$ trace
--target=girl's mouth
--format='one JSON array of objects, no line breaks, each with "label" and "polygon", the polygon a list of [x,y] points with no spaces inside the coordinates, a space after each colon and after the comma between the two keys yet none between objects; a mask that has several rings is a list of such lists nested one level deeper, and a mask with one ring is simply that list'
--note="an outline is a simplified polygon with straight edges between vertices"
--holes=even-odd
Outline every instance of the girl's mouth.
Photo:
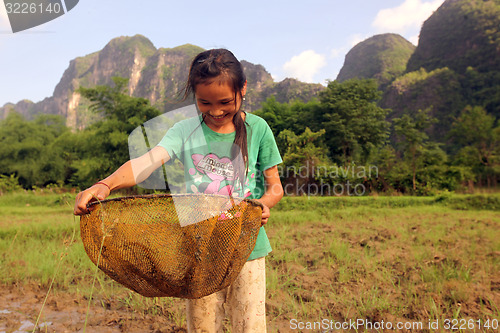
[{"label": "girl's mouth", "polygon": [[211,118],[215,120],[221,120],[227,116],[227,114],[222,114],[224,115],[216,116],[210,115]]}]

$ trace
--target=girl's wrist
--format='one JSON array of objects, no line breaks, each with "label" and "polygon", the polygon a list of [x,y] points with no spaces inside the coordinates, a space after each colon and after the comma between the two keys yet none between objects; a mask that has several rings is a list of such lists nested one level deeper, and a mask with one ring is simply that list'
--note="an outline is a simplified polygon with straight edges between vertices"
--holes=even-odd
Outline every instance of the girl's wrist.
[{"label": "girl's wrist", "polygon": [[100,185],[98,184],[106,186],[111,193],[111,187],[107,184],[102,181],[99,181],[94,184],[95,185]]}]

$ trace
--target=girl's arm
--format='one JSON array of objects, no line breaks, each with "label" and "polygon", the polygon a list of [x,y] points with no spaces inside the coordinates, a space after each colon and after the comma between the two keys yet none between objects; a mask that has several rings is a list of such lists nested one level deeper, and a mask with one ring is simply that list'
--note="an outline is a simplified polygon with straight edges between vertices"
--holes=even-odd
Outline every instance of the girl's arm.
[{"label": "girl's arm", "polygon": [[280,201],[283,196],[283,188],[281,183],[277,166],[274,166],[264,171],[264,176],[266,184],[266,190],[263,196],[259,199],[256,200],[260,202],[265,206],[262,213],[262,225],[265,225],[268,221],[269,216],[270,218],[270,211],[269,209],[276,205]]},{"label": "girl's arm", "polygon": [[113,190],[130,187],[135,185],[147,179],[151,174],[155,170],[170,159],[168,152],[163,147],[155,147],[147,153],[137,158],[130,160],[125,163],[112,174],[100,182],[81,192],[77,195],[74,210],[74,215],[80,215],[88,213],[87,206],[88,203],[97,199],[104,200],[109,194]]}]

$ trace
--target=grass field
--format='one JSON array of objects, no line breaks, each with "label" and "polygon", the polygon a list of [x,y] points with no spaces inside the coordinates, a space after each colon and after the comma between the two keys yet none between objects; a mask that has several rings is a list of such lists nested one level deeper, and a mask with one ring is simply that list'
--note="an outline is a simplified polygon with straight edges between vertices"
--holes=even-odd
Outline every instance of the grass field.
[{"label": "grass field", "polygon": [[[351,197],[285,198],[273,211],[267,230],[274,250],[267,258],[267,316],[269,332],[364,331],[391,331],[389,326],[401,325],[411,332],[432,331],[499,331],[500,305],[500,195],[448,195],[434,197]],[[0,310],[9,309],[9,302],[29,296],[37,299],[19,311],[35,322],[52,279],[54,283],[51,293],[56,300],[47,302],[47,312],[57,306],[60,312],[74,311],[80,315],[69,324],[53,322],[40,332],[55,331],[58,323],[77,330],[83,328],[87,307],[86,303],[92,292],[91,312],[97,314],[88,320],[89,332],[128,332],[142,332],[158,332],[185,331],[184,306],[182,300],[166,298],[143,298],[125,289],[99,272],[93,287],[95,268],[85,255],[79,236],[79,219],[72,216],[73,195],[18,193],[0,196],[0,285],[12,295],[9,299],[0,299]],[[13,332],[17,323],[7,322],[0,313],[0,331]]]}]

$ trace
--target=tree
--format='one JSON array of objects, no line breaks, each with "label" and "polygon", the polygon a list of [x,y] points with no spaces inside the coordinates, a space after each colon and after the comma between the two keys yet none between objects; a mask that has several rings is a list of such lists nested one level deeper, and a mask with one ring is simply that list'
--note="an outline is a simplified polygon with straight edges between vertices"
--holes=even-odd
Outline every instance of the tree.
[{"label": "tree", "polygon": [[65,181],[64,172],[64,168],[65,164],[62,158],[62,152],[54,147],[54,142],[63,134],[70,131],[64,124],[64,120],[61,116],[51,115],[40,115],[32,121],[27,121],[19,114],[15,112],[11,112],[0,124],[0,173],[7,176],[15,175],[21,185],[25,188],[31,188],[34,186],[43,186],[53,183],[57,183],[61,184]]},{"label": "tree", "polygon": [[461,160],[464,164],[473,168],[477,173],[485,175],[489,184],[493,182],[499,172],[500,158],[500,126],[493,115],[487,113],[483,107],[477,106],[467,106],[453,124],[451,129],[449,135],[455,142],[462,146],[457,155],[457,160]]},{"label": "tree", "polygon": [[106,177],[129,159],[128,137],[131,132],[145,122],[159,115],[160,111],[150,105],[149,100],[127,95],[126,90],[128,79],[113,77],[114,86],[98,86],[91,88],[82,87],[78,89],[82,96],[92,101],[91,110],[101,115],[102,119],[91,125],[84,130],[85,141],[80,143],[86,147],[82,161],[75,164],[76,174],[76,180],[80,186],[89,186],[97,180]]},{"label": "tree", "polygon": [[287,148],[287,144],[284,140],[284,137],[280,137],[279,135],[283,130],[288,130],[297,135],[303,133],[307,127],[313,126],[319,128],[319,124],[315,124],[314,115],[319,113],[320,106],[317,100],[314,99],[306,103],[298,100],[287,103],[278,103],[273,95],[262,104],[262,108],[254,112],[254,114],[259,116],[266,120],[277,139],[277,144],[281,153],[284,154]]},{"label": "tree", "polygon": [[[326,138],[331,157],[341,155],[340,161],[345,165],[350,163],[356,155],[361,155],[362,159],[366,160],[371,150],[385,142],[388,136],[389,123],[385,120],[388,110],[380,108],[376,104],[381,95],[375,80],[358,80],[354,79],[343,82],[331,81],[325,90],[319,93],[319,98],[322,114],[317,115],[319,121],[313,122],[326,130]],[[320,130],[315,126],[312,130]]]},{"label": "tree", "polygon": [[487,114],[484,108],[479,106],[467,106],[462,112],[458,119],[454,122],[450,131],[450,136],[458,143],[464,146],[472,146],[476,151],[478,162],[487,166],[495,163],[496,153],[498,152],[499,140],[499,133],[500,129],[499,125],[495,126],[495,116]]},{"label": "tree", "polygon": [[320,138],[326,133],[324,129],[317,132],[312,132],[307,126],[303,133],[298,135],[291,131],[286,129],[279,134],[278,139],[286,143],[286,148],[283,155],[283,163],[286,169],[285,176],[285,181],[296,180],[296,183],[291,185],[297,187],[296,189],[315,182],[315,168],[321,165],[329,164],[327,156],[327,149],[321,146]]},{"label": "tree", "polygon": [[283,139],[286,142],[287,146],[286,150],[283,156],[283,162],[287,165],[298,168],[306,164],[310,164],[312,166],[317,165],[327,160],[326,154],[327,152],[325,148],[316,144],[325,133],[324,129],[317,132],[312,132],[307,126],[305,130],[302,134],[298,135],[289,130],[284,130],[279,134],[279,138]]},{"label": "tree", "polygon": [[397,136],[403,139],[400,143],[403,149],[404,154],[408,156],[409,155],[412,173],[412,185],[414,192],[416,189],[416,183],[417,165],[425,150],[425,146],[429,136],[424,132],[430,125],[436,121],[436,120],[429,115],[429,109],[424,110],[419,110],[413,118],[409,114],[405,114],[400,118],[393,119],[394,130]]}]

